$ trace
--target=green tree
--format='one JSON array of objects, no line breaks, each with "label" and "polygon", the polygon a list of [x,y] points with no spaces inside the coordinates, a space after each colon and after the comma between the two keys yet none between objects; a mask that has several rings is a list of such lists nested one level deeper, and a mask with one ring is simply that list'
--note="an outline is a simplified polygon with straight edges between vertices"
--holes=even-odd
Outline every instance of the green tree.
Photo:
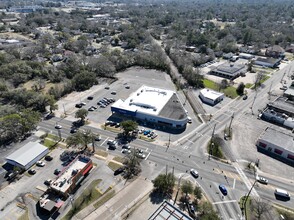
[{"label": "green tree", "polygon": [[229,85],[228,81],[225,79],[224,78],[221,82],[220,86],[220,90],[222,90],[226,89]]},{"label": "green tree", "polygon": [[73,86],[77,91],[82,91],[86,90],[90,88],[94,85],[98,83],[96,77],[96,75],[94,73],[86,71],[81,71],[83,72],[78,73],[74,76],[72,80]]},{"label": "green tree", "polygon": [[202,203],[201,204],[199,207],[200,219],[203,220],[203,219],[206,220],[220,220],[220,219],[216,211],[214,211],[212,204],[206,201]]},{"label": "green tree", "polygon": [[83,124],[85,121],[86,116],[87,118],[88,113],[89,112],[85,109],[82,108],[78,110],[75,114],[75,118],[79,118]]},{"label": "green tree", "polygon": [[193,191],[193,187],[191,182],[189,181],[184,181],[182,185],[181,184],[181,189],[184,194],[185,192],[185,200],[187,199],[187,195],[192,193]]},{"label": "green tree", "polygon": [[127,156],[125,162],[124,160],[125,169],[125,173],[124,178],[125,176],[126,180],[133,178],[133,177],[138,175],[141,172],[140,161],[136,154],[136,153],[135,149],[132,153]]},{"label": "green tree", "polygon": [[79,146],[83,147],[83,151],[87,149],[88,145],[92,143],[93,148],[92,151],[95,152],[95,148],[94,143],[95,136],[90,129],[85,131],[79,131],[75,133],[70,136],[67,137],[66,142],[68,146],[79,147]]},{"label": "green tree", "polygon": [[241,82],[238,86],[236,90],[237,94],[239,95],[243,95],[244,93],[245,86],[243,82]]},{"label": "green tree", "polygon": [[198,199],[199,201],[202,197],[202,191],[200,187],[199,186],[195,186],[193,193],[194,193],[195,199],[196,204],[198,204]]},{"label": "green tree", "polygon": [[126,136],[130,133],[129,132],[136,130],[138,127],[138,123],[134,121],[130,120],[125,120],[127,121],[124,121],[120,123],[122,128],[123,128],[124,132],[124,136],[125,134]]},{"label": "green tree", "polygon": [[164,194],[172,194],[173,189],[175,185],[175,176],[171,173],[167,173],[169,174],[161,174],[156,177],[153,181],[153,185],[155,189],[156,190],[161,193]]}]

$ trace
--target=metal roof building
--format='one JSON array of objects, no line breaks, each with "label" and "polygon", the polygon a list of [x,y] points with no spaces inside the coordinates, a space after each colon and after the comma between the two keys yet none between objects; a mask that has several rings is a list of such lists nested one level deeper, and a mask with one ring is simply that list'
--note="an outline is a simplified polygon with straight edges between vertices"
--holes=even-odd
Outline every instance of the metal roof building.
[{"label": "metal roof building", "polygon": [[214,105],[223,100],[224,98],[224,94],[222,93],[216,92],[216,91],[205,88],[201,90],[199,94],[200,99],[205,103],[213,106]]},{"label": "metal roof building", "polygon": [[26,170],[43,157],[49,152],[49,149],[43,145],[42,145],[37,142],[28,142],[28,143],[8,156],[6,157],[7,163],[12,164],[10,165],[16,166],[22,169]]},{"label": "metal roof building", "polygon": [[246,73],[246,69],[244,64],[225,63],[224,63],[212,69],[210,73],[218,76],[232,80],[240,76],[245,74]]}]

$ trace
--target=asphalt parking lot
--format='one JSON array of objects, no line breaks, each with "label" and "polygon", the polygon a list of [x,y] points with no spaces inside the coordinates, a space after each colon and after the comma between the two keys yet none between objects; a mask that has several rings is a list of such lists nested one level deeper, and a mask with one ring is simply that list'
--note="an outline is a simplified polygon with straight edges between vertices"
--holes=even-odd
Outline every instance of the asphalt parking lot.
[{"label": "asphalt parking lot", "polygon": [[[177,91],[169,76],[166,73],[154,70],[145,70],[147,69],[137,68],[131,68],[126,71],[116,74],[118,80],[109,85],[110,84],[101,84],[81,93],[82,94],[73,93],[58,101],[59,110],[56,111],[56,116],[60,116],[66,112],[66,119],[73,121],[75,120],[75,113],[79,108],[75,108],[75,104],[83,102],[87,104],[82,107],[88,109],[92,106],[98,107],[94,111],[90,111],[87,117],[91,126],[99,128],[108,120],[119,122],[123,119],[120,117],[113,117],[110,109],[111,103],[103,109],[96,104],[103,98],[112,98],[116,100],[121,99],[125,99],[143,85],[144,85]],[[157,128],[152,126],[150,127],[146,124],[140,124],[139,129],[144,128],[154,130],[159,136],[155,139],[155,143],[166,143],[170,140],[171,142],[175,141],[184,135],[188,133],[200,125],[198,118],[194,115],[193,111],[188,102],[185,102],[185,96],[179,91],[178,96],[182,103],[185,103],[185,108],[192,119],[192,124],[187,124],[186,130],[181,133],[176,133],[170,136],[169,136],[168,132],[157,130]],[[92,100],[87,99],[88,96],[93,96]]]}]

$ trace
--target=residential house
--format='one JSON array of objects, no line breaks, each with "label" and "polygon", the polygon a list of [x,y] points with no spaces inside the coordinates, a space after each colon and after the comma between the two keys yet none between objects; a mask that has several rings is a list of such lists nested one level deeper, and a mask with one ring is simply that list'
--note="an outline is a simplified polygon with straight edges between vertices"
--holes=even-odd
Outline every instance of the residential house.
[{"label": "residential house", "polygon": [[282,47],[278,45],[273,45],[275,46],[268,47],[266,50],[265,55],[268,57],[278,58],[282,58],[284,57],[284,53],[285,51]]}]

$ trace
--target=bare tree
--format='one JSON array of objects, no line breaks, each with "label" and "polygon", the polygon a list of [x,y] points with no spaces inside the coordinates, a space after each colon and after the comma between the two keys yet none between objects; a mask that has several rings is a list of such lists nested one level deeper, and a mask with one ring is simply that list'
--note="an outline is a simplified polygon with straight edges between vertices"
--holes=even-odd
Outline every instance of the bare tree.
[{"label": "bare tree", "polygon": [[260,198],[254,198],[253,200],[252,207],[250,207],[254,210],[253,211],[255,214],[256,219],[260,220],[263,219],[267,219],[267,218],[266,214],[270,211],[271,207],[269,203],[265,201]]}]

